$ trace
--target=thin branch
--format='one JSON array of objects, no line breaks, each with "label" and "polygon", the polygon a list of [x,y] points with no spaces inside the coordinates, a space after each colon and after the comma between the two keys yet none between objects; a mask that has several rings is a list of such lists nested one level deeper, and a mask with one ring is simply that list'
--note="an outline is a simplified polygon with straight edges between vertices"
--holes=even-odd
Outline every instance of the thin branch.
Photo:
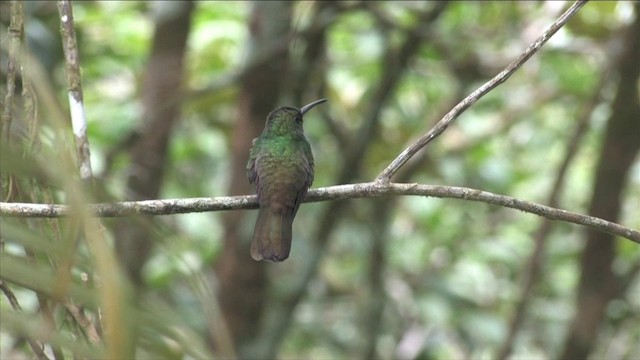
[{"label": "thin branch", "polygon": [[60,0],[58,3],[58,9],[60,17],[60,28],[63,44],[65,59],[68,88],[68,94],[71,116],[72,126],[76,141],[76,148],[79,170],[81,179],[85,182],[91,180],[93,176],[90,159],[89,143],[87,133],[87,124],[83,101],[79,57],[74,26],[72,7],[70,0]]},{"label": "thin branch", "polygon": [[448,5],[446,2],[435,2],[433,7],[429,10],[421,13],[417,16],[417,25],[407,31],[403,42],[397,49],[390,45],[391,41],[387,38],[388,47],[383,56],[383,71],[376,90],[369,101],[369,105],[365,114],[363,123],[360,127],[346,156],[343,169],[338,178],[338,183],[346,183],[356,176],[363,162],[362,160],[370,142],[378,131],[384,105],[388,102],[403,76],[407,67],[411,60],[418,52],[424,40],[422,33],[431,26],[441,16]]},{"label": "thin branch", "polygon": [[[8,47],[8,57],[6,69],[6,93],[2,107],[0,135],[5,146],[9,146],[11,139],[11,126],[13,121],[14,99],[16,87],[16,76],[19,65],[17,66],[23,33],[24,26],[23,21],[24,3],[21,1],[12,1],[10,7],[10,22],[8,28],[8,36],[10,40]],[[13,176],[6,174],[2,174],[1,182],[6,183],[7,195],[2,194],[2,198],[7,201],[13,197],[16,187]]]},{"label": "thin branch", "polygon": [[436,125],[413,144],[407,148],[391,162],[391,164],[379,174],[376,180],[378,182],[388,182],[390,179],[398,170],[404,164],[421,149],[438,136],[461,114],[473,104],[492,90],[504,82],[547,42],[580,8],[586,4],[587,0],[578,0],[561,16],[537,39],[517,58],[512,62],[502,71],[493,78],[481,86],[465,98],[440,120]]},{"label": "thin branch", "polygon": [[[0,289],[5,295],[9,301],[13,309],[18,312],[22,312],[22,309],[15,295],[9,287],[4,280],[0,279]],[[27,336],[26,340],[38,359],[43,360],[49,360],[48,356],[44,353],[43,346],[41,343]]]},{"label": "thin branch", "polygon": [[102,340],[96,327],[94,323],[88,318],[84,312],[83,308],[69,299],[66,299],[63,304],[68,312],[72,317],[76,323],[84,332],[89,342],[94,345],[98,345],[102,344]]},{"label": "thin branch", "polygon": [[[512,197],[470,188],[410,183],[390,183],[370,182],[311,189],[303,202],[314,202],[360,198],[407,195],[460,199],[480,202],[507,207],[538,215],[549,219],[579,224],[626,238],[640,244],[640,231],[598,218],[517,199]],[[132,215],[163,215],[210,211],[253,209],[258,207],[256,195],[243,195],[241,196],[227,196],[211,198],[198,198],[151,200],[96,204],[88,205],[89,211],[99,217],[118,217]],[[67,205],[15,203],[2,203],[0,205],[0,215],[5,216],[30,217],[63,217],[70,213]]]},{"label": "thin branch", "polygon": [[14,98],[16,86],[16,63],[18,58],[23,30],[23,2],[17,1],[12,1],[10,11],[10,23],[8,27],[8,35],[10,40],[8,48],[8,56],[6,72],[6,92],[3,105],[1,118],[2,120],[2,126],[0,132],[2,139],[8,143],[10,139],[10,130],[13,119],[13,112]]},{"label": "thin branch", "polygon": [[[544,219],[532,237],[535,241],[535,246],[523,270],[523,278],[518,299],[509,326],[509,331],[502,344],[496,357],[500,360],[507,359],[511,354],[516,339],[524,322],[527,309],[533,298],[534,287],[541,276],[544,254],[552,228],[551,221]],[[546,203],[550,206],[555,207],[559,206],[560,200],[568,170],[576,155],[583,138],[589,127],[589,122],[595,109],[602,99],[603,90],[609,79],[609,64],[604,71],[594,94],[584,108],[579,116],[566,149],[565,156],[560,165]]]},{"label": "thin branch", "polygon": [[281,38],[271,46],[253,56],[247,63],[243,64],[236,68],[218,76],[206,85],[200,88],[186,90],[184,95],[175,101],[190,101],[199,100],[203,97],[212,95],[236,85],[245,77],[252,73],[256,69],[264,66],[275,59],[281,57],[287,50],[292,41],[294,41],[299,37],[303,38],[308,36],[307,31],[295,32]]},{"label": "thin branch", "polygon": [[22,309],[15,295],[12,291],[4,281],[4,280],[0,279],[0,289],[4,294],[8,300],[12,308],[17,311],[22,311]]},{"label": "thin branch", "polygon": [[[71,122],[75,138],[77,162],[80,178],[86,186],[93,178],[93,172],[90,159],[90,152],[89,139],[87,133],[87,121],[84,106],[79,55],[75,29],[72,5],[70,0],[59,0],[57,5],[60,18],[60,29],[64,54]],[[81,306],[76,304],[71,300],[67,300],[63,304],[76,323],[85,333],[91,344],[101,344],[101,338],[94,324],[84,313]],[[60,269],[71,269],[62,265]],[[63,263],[72,260],[68,257]],[[110,350],[117,347],[117,344],[112,346]],[[85,224],[85,230],[91,225]],[[98,259],[99,263],[106,255]],[[71,246],[71,250],[75,250],[75,246]],[[89,243],[91,240],[91,234],[89,234]],[[66,270],[60,270],[61,275]],[[83,236],[87,236],[86,230]]]}]

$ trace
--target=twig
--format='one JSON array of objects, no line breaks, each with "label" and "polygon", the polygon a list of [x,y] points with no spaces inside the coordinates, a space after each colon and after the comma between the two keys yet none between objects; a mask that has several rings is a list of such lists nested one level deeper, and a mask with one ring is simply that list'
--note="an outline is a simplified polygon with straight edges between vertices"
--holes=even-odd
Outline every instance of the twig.
[{"label": "twig", "polygon": [[81,78],[78,51],[71,4],[69,0],[58,0],[58,9],[60,17],[60,29],[62,37],[68,87],[68,93],[72,125],[73,131],[76,138],[76,148],[79,170],[81,179],[86,182],[93,178],[90,158],[89,143],[87,135],[87,125],[83,101]]},{"label": "twig", "polygon": [[[22,312],[22,309],[15,295],[5,282],[4,280],[0,279],[0,290],[4,293],[8,300],[14,310],[18,312]],[[41,343],[27,336],[26,340],[31,348],[38,359],[43,360],[49,360],[48,356],[44,353],[43,346]]]},{"label": "twig", "polygon": [[[360,198],[407,195],[461,199],[480,202],[507,207],[542,216],[549,219],[579,224],[626,238],[640,244],[640,231],[598,218],[517,199],[509,196],[496,194],[471,188],[403,183],[390,183],[370,182],[311,189],[303,202],[314,202]],[[98,217],[118,217],[132,215],[164,215],[197,212],[249,209],[254,209],[258,207],[256,195],[243,195],[208,198],[196,198],[152,200],[95,204],[89,205],[88,210]],[[69,208],[65,205],[45,204],[9,203],[1,202],[0,207],[0,215],[5,216],[32,217],[62,217],[69,215]]]},{"label": "twig", "polygon": [[98,345],[102,343],[102,340],[97,329],[94,324],[85,314],[81,306],[77,305],[71,299],[66,299],[63,304],[66,309],[72,317],[78,326],[83,330],[87,337],[90,343],[94,345]]},{"label": "twig", "polygon": [[4,293],[10,304],[13,309],[17,311],[22,311],[22,309],[15,295],[12,291],[4,281],[4,280],[0,279],[0,290]]},{"label": "twig", "polygon": [[390,179],[398,170],[404,164],[421,149],[438,136],[462,113],[473,104],[493,89],[505,81],[548,41],[580,8],[586,4],[587,0],[578,0],[563,14],[537,39],[517,58],[513,61],[502,71],[493,78],[478,88],[459,103],[448,113],[430,130],[405,150],[392,161],[390,165],[379,174],[376,181],[384,183],[389,181]]}]

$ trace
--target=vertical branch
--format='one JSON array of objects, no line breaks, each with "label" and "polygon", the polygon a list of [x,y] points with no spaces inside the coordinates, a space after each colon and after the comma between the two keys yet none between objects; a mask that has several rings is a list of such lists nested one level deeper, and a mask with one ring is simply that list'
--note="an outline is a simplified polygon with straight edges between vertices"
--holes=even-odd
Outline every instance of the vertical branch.
[{"label": "vertical branch", "polygon": [[[6,93],[1,116],[2,122],[0,129],[0,137],[4,146],[8,149],[11,139],[11,128],[13,120],[16,91],[16,81],[18,72],[22,75],[23,91],[27,77],[19,63],[20,60],[26,58],[22,52],[24,31],[24,2],[15,0],[10,3],[10,22],[8,27],[9,37],[10,37],[7,66],[7,75]],[[16,179],[10,174],[2,174],[3,189],[6,185],[6,197],[2,191],[2,197],[6,202],[21,194]],[[13,309],[17,312],[22,312],[22,309],[17,299],[7,283],[0,279],[0,288],[7,298]],[[39,341],[27,337],[26,340],[36,357],[42,360],[48,358],[43,349],[43,344]],[[4,240],[0,238],[0,251],[4,251]]]},{"label": "vertical branch", "polygon": [[[540,277],[548,237],[552,229],[552,221],[544,218],[533,236],[535,246],[523,272],[524,274],[523,282],[513,315],[510,321],[508,334],[498,352],[497,359],[506,360],[511,353],[518,333],[523,324],[528,306],[532,297],[533,290]],[[557,207],[560,202],[560,196],[564,187],[564,179],[580,145],[581,141],[589,127],[589,121],[594,110],[601,100],[602,96],[602,91],[608,80],[608,72],[606,69],[595,92],[577,121],[575,129],[566,149],[565,157],[561,163],[546,203],[552,207]]]},{"label": "vertical branch", "polygon": [[[182,86],[185,76],[185,62],[188,38],[191,29],[194,1],[179,1],[165,2],[159,1],[152,4],[152,12],[154,27],[151,45],[141,87],[142,117],[138,135],[134,138],[128,151],[131,161],[126,182],[127,192],[136,199],[148,199],[158,197],[162,188],[173,130],[180,119],[182,108]],[[148,217],[128,217],[112,225],[117,257],[134,286],[142,288],[144,284],[142,270],[153,248],[155,233],[155,227]],[[125,317],[125,324],[129,330],[131,338],[127,340],[125,352],[130,358],[134,354],[142,330],[137,322]],[[140,293],[135,291],[129,299],[131,307]],[[115,326],[112,331],[120,331]]]},{"label": "vertical branch", "polygon": [[1,129],[2,135],[2,140],[8,144],[10,137],[10,130],[13,118],[13,107],[15,91],[16,71],[16,64],[20,47],[23,30],[23,1],[12,0],[10,10],[10,23],[8,29],[10,39],[8,49],[9,56],[7,61],[6,90],[7,92],[5,96],[2,113],[2,125]]},{"label": "vertical branch", "polygon": [[[80,232],[85,239],[97,263],[97,271],[102,281],[100,290],[107,334],[108,354],[113,357],[121,357],[129,351],[130,334],[127,328],[122,325],[126,323],[123,306],[126,302],[126,283],[121,281],[113,253],[106,243],[99,220],[87,218],[83,206],[86,202],[84,191],[74,192],[68,190],[69,200],[74,210],[73,216],[82,224]],[[84,107],[78,49],[75,30],[72,6],[70,0],[59,0],[57,5],[60,18],[60,29],[65,60],[65,65],[71,121],[76,145],[76,165],[83,185],[89,185],[93,177],[90,157],[89,142],[87,134],[87,124]],[[80,327],[91,334],[90,339],[91,343],[99,343],[100,339],[94,326],[82,312],[73,311],[78,308],[72,301],[67,301],[66,307]],[[77,238],[72,238],[67,241],[68,249],[60,267],[58,279],[65,279],[71,269],[73,252],[77,243]]]},{"label": "vertical branch", "polygon": [[[189,0],[180,2],[154,2],[153,7],[154,33],[141,87],[142,111],[142,120],[137,133],[127,150],[131,159],[126,184],[128,193],[136,200],[143,200],[157,198],[161,192],[169,156],[170,141],[173,131],[181,116],[182,106],[182,86],[185,76],[185,62],[188,37],[191,27],[191,19],[195,3]],[[118,256],[132,280],[138,285],[142,284],[141,271],[153,247],[153,225],[146,217],[133,217],[117,223],[113,228]]]},{"label": "vertical branch", "polygon": [[[0,129],[0,137],[5,147],[9,145],[11,136],[11,127],[13,119],[13,109],[16,84],[16,63],[18,59],[23,29],[23,1],[12,0],[10,10],[10,21],[8,29],[10,41],[9,46],[7,66],[6,85],[6,93],[1,116],[2,122]],[[2,192],[2,199],[7,202],[12,196],[14,185],[12,176],[2,174],[3,190],[6,186],[6,196]]]},{"label": "vertical branch", "polygon": [[[423,38],[421,35],[425,28],[432,26],[445,9],[447,3],[437,2],[431,9],[418,15],[418,24],[406,32],[403,43],[396,47],[389,45],[382,62],[382,74],[370,100],[363,122],[354,138],[353,143],[346,155],[338,175],[337,183],[348,183],[359,175],[365,153],[379,130],[381,112],[401,80],[405,70],[410,61],[420,49]],[[255,346],[260,353],[269,358],[275,357],[278,349],[292,320],[292,313],[302,299],[308,284],[317,271],[323,254],[332,232],[336,227],[347,207],[347,202],[336,201],[329,204],[319,217],[318,224],[312,236],[313,256],[309,258],[300,272],[286,297],[282,302],[271,307]]]},{"label": "vertical branch", "polygon": [[385,279],[384,274],[387,267],[388,242],[390,234],[389,227],[394,213],[396,209],[394,205],[398,202],[398,198],[385,198],[383,199],[376,199],[372,207],[371,216],[372,221],[370,235],[371,242],[372,242],[368,260],[368,279],[369,291],[368,295],[369,299],[368,303],[364,311],[364,322],[363,335],[365,339],[363,350],[363,359],[375,359],[379,358],[377,351],[378,339],[383,322],[383,313],[387,297],[385,290]]},{"label": "vertical branch", "polygon": [[[283,89],[289,65],[289,46],[281,46],[282,39],[286,39],[291,30],[292,3],[285,1],[253,1],[249,22],[249,47],[247,57],[247,64],[259,62],[259,66],[249,66],[241,80],[231,145],[232,151],[229,194],[245,194],[252,191],[246,177],[246,167],[251,140],[259,135],[264,126],[265,117],[276,105]],[[254,217],[250,217],[246,212],[231,212],[225,215],[224,246],[221,255],[214,266],[219,282],[217,294],[221,309],[240,358],[269,358],[264,353],[250,354],[250,341],[255,340],[258,329],[257,319],[261,319],[264,312],[267,294],[266,267],[265,262],[255,262],[248,256],[250,232],[253,228]],[[264,54],[277,50],[277,56],[273,56],[263,61],[259,61]]]},{"label": "vertical branch", "polygon": [[[635,3],[635,20],[627,30],[623,53],[618,64],[618,83],[598,160],[588,214],[612,221],[616,221],[622,211],[623,197],[628,175],[633,166],[633,162],[640,150],[640,143],[637,136],[640,132],[640,105],[638,83],[640,75],[640,5]],[[622,277],[614,271],[618,244],[613,235],[590,230],[586,234],[586,243],[581,256],[581,274],[577,289],[576,310],[568,332],[564,341],[564,347],[558,359],[572,359],[587,358],[594,347],[601,324],[605,318],[608,303],[620,295]]]},{"label": "vertical branch", "polygon": [[81,179],[86,183],[91,180],[93,176],[90,159],[89,143],[87,135],[87,125],[83,101],[80,68],[76,37],[74,26],[72,7],[70,0],[58,0],[58,9],[60,17],[60,29],[62,37],[63,47],[65,58],[65,64],[67,79],[69,104],[71,115],[72,126],[76,141],[76,146],[77,160]]},{"label": "vertical branch", "polygon": [[[8,300],[12,308],[17,312],[22,312],[22,309],[17,299],[14,294],[6,283],[0,278],[0,289],[5,296]],[[28,337],[26,340],[31,348],[38,359],[43,360],[47,360],[49,359],[44,352],[42,344]]]},{"label": "vertical branch", "polygon": [[354,140],[353,145],[347,153],[344,165],[338,179],[338,184],[347,183],[354,179],[363,163],[363,159],[369,144],[378,131],[380,120],[380,115],[386,103],[393,94],[401,79],[410,61],[420,48],[421,43],[425,40],[423,34],[440,16],[448,6],[448,2],[435,2],[430,10],[417,15],[417,25],[406,32],[404,42],[396,49],[390,49],[383,54],[382,75],[376,90],[369,101],[370,105],[365,113],[365,120]]},{"label": "vertical branch", "polygon": [[[369,258],[368,268],[369,296],[370,300],[366,312],[364,336],[366,341],[363,349],[363,359],[376,359],[380,357],[377,353],[378,337],[382,329],[383,319],[383,313],[388,299],[388,295],[385,289],[385,272],[388,262],[388,245],[391,241],[390,227],[397,208],[397,203],[402,199],[395,197],[387,197],[380,199],[376,199],[376,204],[371,207],[371,225],[370,234],[372,245]],[[430,160],[428,153],[424,152],[413,158],[399,173],[398,182],[409,182],[414,175],[423,168],[424,164]]]},{"label": "vertical branch", "polygon": [[[338,2],[333,2],[319,1],[310,6],[314,9],[310,26],[301,33],[305,45],[304,52],[299,58],[292,61],[289,83],[287,92],[292,98],[292,104],[303,104],[306,92],[310,90],[320,92],[325,87],[324,80],[318,78],[326,71],[326,61],[325,56],[327,42],[328,30],[330,25],[336,17]],[[316,94],[310,98],[320,98],[324,95]]]}]

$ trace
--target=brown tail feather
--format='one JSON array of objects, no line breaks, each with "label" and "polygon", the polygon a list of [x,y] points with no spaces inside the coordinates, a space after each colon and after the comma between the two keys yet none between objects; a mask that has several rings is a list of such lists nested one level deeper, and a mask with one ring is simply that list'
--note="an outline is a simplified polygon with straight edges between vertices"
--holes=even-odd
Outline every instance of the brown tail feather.
[{"label": "brown tail feather", "polygon": [[280,209],[275,211],[268,207],[261,207],[259,211],[255,227],[253,240],[250,251],[251,256],[255,261],[264,260],[278,262],[285,260],[289,256],[292,239],[292,223],[293,219],[290,211],[286,211],[286,209]]}]

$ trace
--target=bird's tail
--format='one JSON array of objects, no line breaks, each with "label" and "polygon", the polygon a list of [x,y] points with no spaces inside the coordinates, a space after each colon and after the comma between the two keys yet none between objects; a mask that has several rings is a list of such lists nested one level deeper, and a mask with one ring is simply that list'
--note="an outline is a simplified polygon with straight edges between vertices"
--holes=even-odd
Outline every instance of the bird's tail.
[{"label": "bird's tail", "polygon": [[291,210],[285,208],[273,209],[273,207],[264,206],[259,209],[258,215],[255,227],[253,240],[250,251],[251,256],[255,261],[264,260],[278,262],[285,260],[289,256],[292,239],[292,229],[293,215]]}]

